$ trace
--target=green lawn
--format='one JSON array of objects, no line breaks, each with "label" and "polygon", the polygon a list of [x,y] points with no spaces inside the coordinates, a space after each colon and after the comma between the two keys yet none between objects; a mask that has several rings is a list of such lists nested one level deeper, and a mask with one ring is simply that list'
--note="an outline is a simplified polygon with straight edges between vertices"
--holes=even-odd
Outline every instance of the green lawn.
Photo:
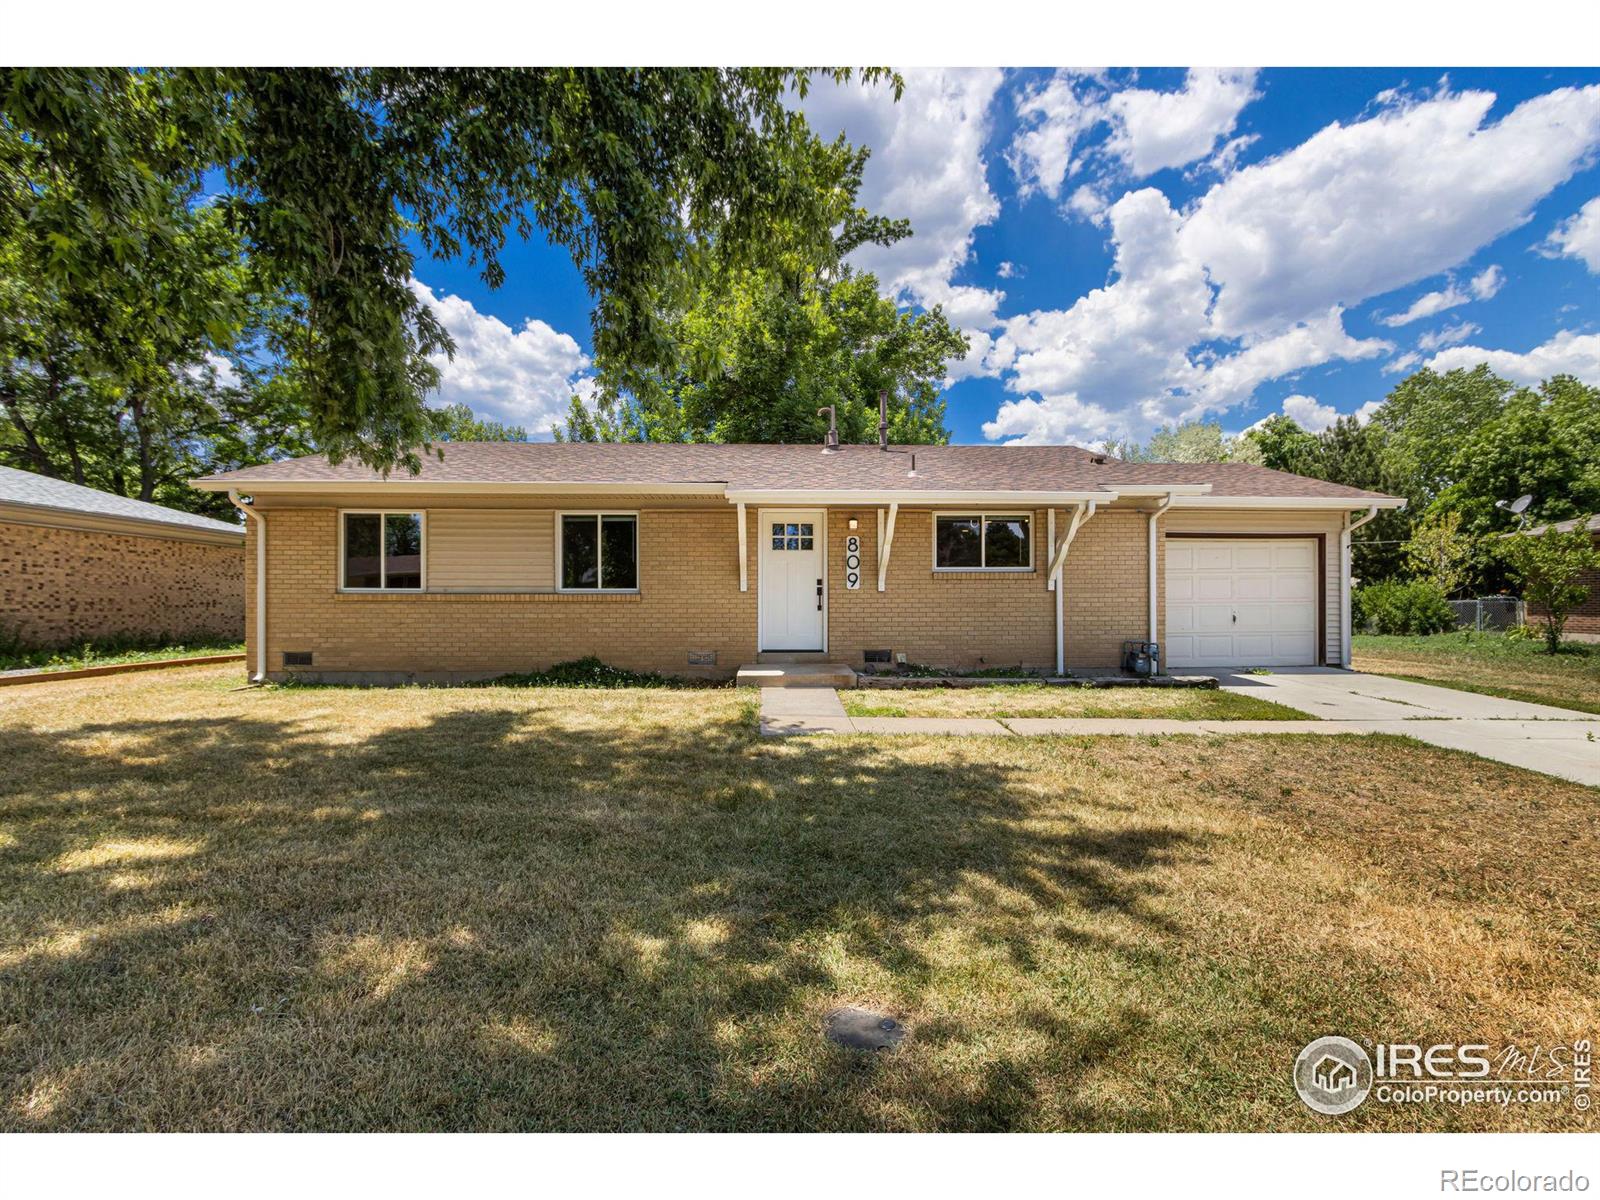
[{"label": "green lawn", "polygon": [[192,640],[187,642],[156,645],[129,643],[122,641],[83,644],[74,647],[34,650],[15,649],[0,651],[0,671],[17,670],[71,670],[111,665],[244,652],[244,644],[239,641]]},{"label": "green lawn", "polygon": [[[1593,1128],[1569,1107],[1366,1106],[1337,1120],[1315,1116],[1292,1093],[1290,1065],[1306,1042],[1321,1034],[1551,1045],[1600,1026],[1600,840],[1592,790],[1398,738],[760,738],[751,695],[724,690],[238,688],[243,672],[232,666],[121,676],[0,693],[0,1129],[1228,1130]],[[864,1062],[820,1039],[824,1015],[845,1003],[875,1007],[907,1023],[911,1037],[895,1055]]]},{"label": "green lawn", "polygon": [[1086,688],[1025,684],[988,686],[979,688],[891,689],[863,688],[840,693],[848,715],[861,717],[1120,718],[1283,720],[1312,719],[1306,713],[1268,701],[1213,689],[1181,688]]},{"label": "green lawn", "polygon": [[1507,638],[1504,634],[1459,631],[1424,637],[1355,635],[1352,645],[1352,667],[1359,671],[1405,678],[1521,701],[1545,704],[1581,711],[1600,713],[1600,645],[1571,643],[1555,656],[1545,652],[1542,641]]}]

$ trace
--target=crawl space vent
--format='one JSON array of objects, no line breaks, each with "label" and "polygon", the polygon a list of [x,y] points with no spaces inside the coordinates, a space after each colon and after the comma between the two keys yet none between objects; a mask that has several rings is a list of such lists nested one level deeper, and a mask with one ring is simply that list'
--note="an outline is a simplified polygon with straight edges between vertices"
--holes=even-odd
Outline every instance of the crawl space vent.
[{"label": "crawl space vent", "polygon": [[286,651],[283,656],[284,666],[311,666],[313,662],[313,653],[309,651]]}]

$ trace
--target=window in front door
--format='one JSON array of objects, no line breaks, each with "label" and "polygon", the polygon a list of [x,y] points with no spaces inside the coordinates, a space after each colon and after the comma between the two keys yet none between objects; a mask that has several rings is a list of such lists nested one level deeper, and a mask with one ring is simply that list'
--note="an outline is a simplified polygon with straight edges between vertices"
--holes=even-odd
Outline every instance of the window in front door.
[{"label": "window in front door", "polygon": [[782,550],[795,551],[811,551],[814,547],[814,531],[812,523],[787,523],[773,522],[771,526],[772,549],[776,551]]}]

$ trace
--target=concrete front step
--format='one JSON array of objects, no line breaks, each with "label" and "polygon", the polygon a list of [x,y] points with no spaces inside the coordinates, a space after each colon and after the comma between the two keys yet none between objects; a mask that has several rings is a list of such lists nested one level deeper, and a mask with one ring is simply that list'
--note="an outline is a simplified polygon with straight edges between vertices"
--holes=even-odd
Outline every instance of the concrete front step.
[{"label": "concrete front step", "polygon": [[829,688],[848,688],[856,686],[856,672],[847,665],[827,662],[809,663],[760,663],[742,666],[737,673],[736,682],[739,686]]},{"label": "concrete front step", "polygon": [[830,662],[827,651],[763,651],[758,653],[756,662],[760,665],[825,664]]}]

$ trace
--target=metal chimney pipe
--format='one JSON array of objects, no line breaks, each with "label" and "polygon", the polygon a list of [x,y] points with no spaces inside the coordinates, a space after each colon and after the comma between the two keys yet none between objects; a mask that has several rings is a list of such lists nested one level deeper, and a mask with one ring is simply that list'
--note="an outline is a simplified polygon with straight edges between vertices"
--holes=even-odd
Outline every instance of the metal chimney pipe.
[{"label": "metal chimney pipe", "polygon": [[829,428],[825,437],[824,452],[835,451],[839,449],[839,437],[837,429],[835,407],[830,405],[817,409],[817,415],[828,414],[829,418]]},{"label": "metal chimney pipe", "polygon": [[887,451],[888,444],[887,390],[879,390],[879,413],[878,434],[880,450]]}]

